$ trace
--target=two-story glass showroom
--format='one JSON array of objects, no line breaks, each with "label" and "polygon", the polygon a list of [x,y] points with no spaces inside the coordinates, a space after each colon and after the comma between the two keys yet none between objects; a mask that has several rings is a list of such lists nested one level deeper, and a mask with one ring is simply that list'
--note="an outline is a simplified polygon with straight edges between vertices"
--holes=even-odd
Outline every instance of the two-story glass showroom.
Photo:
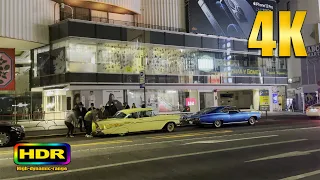
[{"label": "two-story glass showroom", "polygon": [[[98,106],[106,104],[112,100],[117,100],[119,106],[126,101],[131,106],[134,102],[138,108],[144,101],[144,91],[140,86],[139,72],[145,71],[146,104],[161,112],[170,112],[181,111],[185,106],[189,106],[192,113],[206,107],[220,105],[233,105],[243,109],[259,109],[259,90],[265,89],[269,90],[271,111],[281,108],[281,96],[285,95],[285,86],[287,82],[287,72],[285,59],[273,58],[261,58],[257,52],[247,52],[247,41],[236,39],[187,33],[182,33],[99,23],[80,20],[65,20],[51,26],[50,31],[51,44],[47,46],[32,51],[32,66],[33,70],[32,85],[32,91],[42,91],[44,111],[49,112],[64,112],[71,109],[75,103],[83,102],[87,108],[91,102]],[[277,93],[280,100],[277,104],[273,103],[272,99],[273,93]]]}]

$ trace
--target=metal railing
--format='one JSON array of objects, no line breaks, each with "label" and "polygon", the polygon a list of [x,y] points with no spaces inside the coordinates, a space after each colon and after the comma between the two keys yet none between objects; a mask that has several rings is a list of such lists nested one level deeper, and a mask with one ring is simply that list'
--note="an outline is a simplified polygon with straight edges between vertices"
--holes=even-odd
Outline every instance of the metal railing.
[{"label": "metal railing", "polygon": [[72,16],[72,14],[67,12],[63,12],[64,16],[65,17],[60,18],[60,20],[55,20],[55,23],[68,19],[75,19],[89,21],[98,22],[116,25],[130,26],[134,27],[147,28],[152,29],[163,30],[179,32],[186,32],[186,29],[180,28],[171,27],[163,26],[148,24],[133,22],[117,20],[112,19],[103,17],[96,17],[87,15],[79,14]]}]

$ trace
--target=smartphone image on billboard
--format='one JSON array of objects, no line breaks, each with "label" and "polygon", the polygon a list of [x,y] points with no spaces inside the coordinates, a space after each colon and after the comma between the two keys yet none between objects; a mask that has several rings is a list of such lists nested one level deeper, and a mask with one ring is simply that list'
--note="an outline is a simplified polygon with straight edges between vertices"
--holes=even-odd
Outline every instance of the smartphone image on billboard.
[{"label": "smartphone image on billboard", "polygon": [[245,36],[245,38],[248,38],[251,32],[252,26],[254,22],[256,16],[256,12],[247,0],[223,0],[231,12],[235,19],[238,23]]},{"label": "smartphone image on billboard", "polygon": [[226,36],[226,34],[221,27],[211,12],[208,7],[205,3],[204,0],[199,0],[198,3],[204,13],[208,19],[210,23],[214,29],[216,35]]},{"label": "smartphone image on billboard", "polygon": [[220,2],[220,0],[199,0],[198,3],[200,6],[203,12],[206,16],[214,30],[216,35],[231,37],[244,38],[245,36],[244,34],[226,5]]}]

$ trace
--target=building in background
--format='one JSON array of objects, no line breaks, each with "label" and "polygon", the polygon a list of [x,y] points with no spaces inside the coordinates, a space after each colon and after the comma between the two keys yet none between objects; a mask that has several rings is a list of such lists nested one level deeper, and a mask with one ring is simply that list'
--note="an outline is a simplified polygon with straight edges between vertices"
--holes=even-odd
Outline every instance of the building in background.
[{"label": "building in background", "polygon": [[[320,88],[319,83],[320,79],[319,68],[320,67],[319,60],[320,57],[306,58],[296,58],[293,56],[287,59],[288,65],[288,73],[289,83],[287,92],[288,98],[288,102],[289,100],[293,101],[293,105],[296,110],[303,110],[303,99],[306,106],[311,105],[317,102],[316,92]],[[319,44],[319,14],[319,0],[311,0],[307,1],[301,0],[281,0],[279,4],[279,10],[289,10],[293,13],[298,10],[306,10],[307,14],[304,25],[302,31],[303,38],[306,46],[313,46]]]},{"label": "building in background", "polygon": [[[5,16],[0,17],[5,30],[0,31],[0,35],[12,39],[19,39],[36,44],[30,48],[26,49],[25,59],[31,60],[29,73],[30,87],[32,93],[42,94],[41,102],[33,103],[32,108],[39,112],[40,119],[54,120],[63,119],[66,111],[71,109],[76,102],[82,102],[88,107],[91,99],[95,99],[95,106],[104,105],[111,101],[134,103],[138,106],[145,102],[143,90],[139,86],[139,71],[144,71],[146,75],[146,103],[160,112],[174,112],[183,110],[186,106],[190,106],[190,111],[194,112],[209,106],[226,105],[234,105],[244,109],[253,108],[259,110],[259,90],[268,90],[270,98],[270,111],[276,111],[284,109],[285,99],[285,87],[288,81],[286,60],[275,57],[271,58],[261,58],[259,51],[247,51],[247,40],[248,30],[257,10],[264,8],[274,11],[278,10],[276,2],[271,0],[256,1],[260,3],[245,2],[238,5],[245,10],[242,18],[246,18],[249,23],[244,23],[228,3],[220,4],[213,4],[209,1],[188,0],[96,0],[92,1],[50,0],[37,1],[31,0],[22,3],[18,0],[0,0],[2,7],[11,7],[11,11],[3,8]],[[10,14],[12,10],[16,13],[16,21],[11,21]],[[273,101],[274,93],[279,97],[279,101]]]}]

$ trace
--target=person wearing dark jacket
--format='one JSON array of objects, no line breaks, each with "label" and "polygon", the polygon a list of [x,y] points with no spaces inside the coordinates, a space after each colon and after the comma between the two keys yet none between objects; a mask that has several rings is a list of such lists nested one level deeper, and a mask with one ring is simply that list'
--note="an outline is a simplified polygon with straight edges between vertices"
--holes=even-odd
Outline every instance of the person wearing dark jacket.
[{"label": "person wearing dark jacket", "polygon": [[111,103],[110,106],[109,113],[110,111],[110,116],[114,116],[118,110],[114,103]]},{"label": "person wearing dark jacket", "polygon": [[91,103],[90,106],[91,107],[87,110],[90,111],[96,109],[94,106],[94,103]]},{"label": "person wearing dark jacket", "polygon": [[78,105],[78,108],[76,110],[76,114],[79,121],[79,127],[81,132],[83,132],[83,129],[82,129],[84,121],[83,123],[83,121],[85,116],[87,112],[86,108],[85,108],[82,103],[81,101]]},{"label": "person wearing dark jacket", "polygon": [[109,118],[110,116],[110,107],[108,103],[107,103],[105,107],[105,110],[103,114],[104,114],[104,117]]},{"label": "person wearing dark jacket", "polygon": [[130,106],[126,103],[124,103],[124,107],[123,105],[124,109],[130,109]]}]

